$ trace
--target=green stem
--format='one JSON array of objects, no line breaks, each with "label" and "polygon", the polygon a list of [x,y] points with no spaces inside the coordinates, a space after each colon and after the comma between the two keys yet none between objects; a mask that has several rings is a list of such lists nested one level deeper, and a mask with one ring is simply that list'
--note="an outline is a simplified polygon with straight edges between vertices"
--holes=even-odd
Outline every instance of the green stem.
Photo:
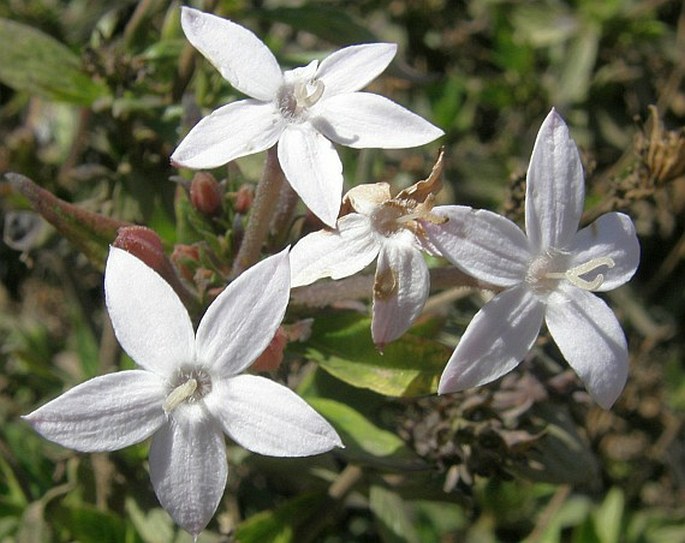
[{"label": "green stem", "polygon": [[268,149],[263,175],[257,187],[244,237],[234,263],[232,274],[234,278],[258,261],[262,247],[267,237],[272,217],[278,201],[281,187],[285,179],[278,160],[276,146]]}]

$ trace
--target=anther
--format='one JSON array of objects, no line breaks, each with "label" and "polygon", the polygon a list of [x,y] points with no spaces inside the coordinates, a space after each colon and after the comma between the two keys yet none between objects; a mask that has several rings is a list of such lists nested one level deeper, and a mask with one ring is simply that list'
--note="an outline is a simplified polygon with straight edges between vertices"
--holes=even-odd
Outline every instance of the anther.
[{"label": "anther", "polygon": [[168,414],[194,394],[197,388],[197,379],[191,378],[172,390],[167,397],[163,405],[164,412]]},{"label": "anther", "polygon": [[600,273],[595,276],[592,280],[583,279],[581,276],[589,273],[602,266],[609,268],[613,268],[615,264],[614,260],[609,257],[600,257],[588,261],[572,268],[562,273],[555,272],[546,274],[547,278],[564,278],[579,288],[590,291],[598,289],[604,283],[604,275]]},{"label": "anther", "polygon": [[325,87],[324,83],[319,80],[314,80],[303,84],[301,83],[296,86],[295,95],[298,105],[308,108],[316,104],[323,94]]}]

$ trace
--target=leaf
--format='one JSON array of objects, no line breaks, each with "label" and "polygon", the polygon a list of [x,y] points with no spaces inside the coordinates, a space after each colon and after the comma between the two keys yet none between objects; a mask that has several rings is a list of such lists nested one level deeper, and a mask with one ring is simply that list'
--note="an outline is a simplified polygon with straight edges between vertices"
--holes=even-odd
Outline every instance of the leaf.
[{"label": "leaf", "polygon": [[451,353],[451,349],[433,340],[408,334],[387,345],[382,355],[375,349],[370,332],[370,319],[351,312],[323,315],[315,319],[310,340],[306,346],[306,355],[319,363],[322,368],[341,380],[356,387],[367,388],[384,395],[399,397],[417,396],[435,393],[439,377]]},{"label": "leaf", "polygon": [[419,536],[412,521],[407,514],[407,510],[404,502],[398,494],[378,485],[372,485],[370,488],[369,499],[369,506],[374,515],[379,526],[379,530],[384,543],[420,543]]},{"label": "leaf", "polygon": [[403,440],[393,433],[377,426],[358,411],[347,405],[330,399],[310,397],[307,402],[332,424],[340,436],[345,447],[340,453],[354,461],[367,463],[387,468],[412,469],[422,469],[424,466],[422,462],[405,444]]},{"label": "leaf", "polygon": [[274,543],[288,543],[297,541],[296,537],[296,529],[320,514],[320,506],[326,502],[327,494],[319,492],[301,495],[288,501],[283,505],[273,510],[260,512],[248,518],[237,527],[236,534],[236,540],[242,543],[260,543],[268,541]]},{"label": "leaf", "polygon": [[125,504],[126,513],[142,539],[146,543],[162,543],[172,541],[174,530],[174,525],[170,516],[162,508],[154,508],[146,513],[139,506],[132,497],[127,497]]},{"label": "leaf", "polygon": [[593,518],[595,526],[595,530],[601,543],[619,543],[622,532],[622,523],[625,500],[622,492],[620,488],[611,488],[607,494],[604,500],[594,513]]},{"label": "leaf", "polygon": [[5,173],[14,189],[26,197],[35,211],[39,213],[65,237],[89,258],[94,265],[103,268],[107,256],[109,244],[114,241],[119,228],[130,224],[125,222],[109,218],[86,210],[58,198],[48,191],[40,187],[28,178],[16,173]]},{"label": "leaf", "polygon": [[356,21],[345,9],[320,4],[315,6],[305,5],[301,7],[280,7],[268,10],[260,10],[256,13],[263,19],[284,23],[298,30],[306,31],[334,44],[343,45],[374,42],[378,41],[375,35],[364,26]]},{"label": "leaf", "polygon": [[32,27],[6,19],[0,19],[0,40],[3,50],[2,62],[0,62],[0,81],[13,88],[24,91],[56,101],[62,101],[87,106],[107,93],[107,89],[93,81],[82,69],[80,60],[70,49],[55,39]]}]

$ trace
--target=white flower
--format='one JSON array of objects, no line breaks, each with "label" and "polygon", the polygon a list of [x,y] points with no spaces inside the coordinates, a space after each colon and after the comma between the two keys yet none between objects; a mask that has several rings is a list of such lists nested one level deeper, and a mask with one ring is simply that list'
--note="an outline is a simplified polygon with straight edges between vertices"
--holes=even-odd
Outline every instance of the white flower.
[{"label": "white flower", "polygon": [[594,399],[605,409],[612,405],[624,387],[628,369],[627,343],[619,323],[610,308],[590,291],[608,291],[622,285],[632,277],[639,262],[639,245],[631,219],[622,213],[607,213],[584,229],[577,231],[584,203],[584,185],[582,167],[576,147],[561,117],[552,109],[540,128],[532,154],[527,176],[525,220],[527,236],[512,222],[492,212],[460,206],[444,206],[438,211],[450,219],[439,228],[426,224],[427,235],[451,262],[476,278],[506,288],[479,311],[468,326],[441,376],[439,393],[453,392],[493,381],[517,366],[530,350],[539,333],[543,320],[564,357],[579,376]]},{"label": "white flower", "polygon": [[[422,224],[417,220],[445,222],[431,213],[435,193],[441,188],[442,152],[429,177],[402,191],[393,198],[388,183],[367,184],[355,187],[346,194],[343,204],[343,216],[339,219],[335,230],[323,230],[305,236],[291,250],[291,277],[292,287],[304,286],[324,277],[339,279],[360,271],[378,257],[373,292],[372,340],[381,348],[403,334],[421,312],[429,291],[429,273],[422,251],[436,255],[435,249],[424,237]],[[355,212],[346,213],[348,209]]]},{"label": "white flower", "polygon": [[331,142],[355,148],[406,148],[425,144],[442,135],[442,130],[380,95],[356,91],[364,87],[385,69],[396,53],[396,45],[387,43],[355,45],[335,52],[319,63],[315,61],[304,67],[282,72],[273,54],[252,32],[230,21],[186,7],[182,11],[182,27],[188,39],[220,72],[225,79],[250,98],[225,105],[200,121],[190,132],[171,156],[173,163],[192,168],[211,168],[220,166],[234,159],[268,149],[278,143],[278,158],[286,178],[312,212],[329,226],[334,226],[340,206],[343,182],[341,162]]},{"label": "white flower", "polygon": [[195,335],[189,315],[170,286],[143,262],[121,249],[111,248],[106,268],[105,287],[107,305],[117,338],[140,368],[100,376],[80,384],[25,417],[41,435],[58,444],[84,452],[117,450],[153,436],[149,459],[150,478],[159,501],[179,525],[195,536],[203,530],[213,515],[224,492],[228,472],[223,432],[250,451],[273,456],[300,456],[318,454],[342,444],[334,429],[297,395],[285,387],[259,376],[239,375],[267,347],[283,317],[289,296],[289,267],[287,250],[259,263],[232,282],[207,309]]}]

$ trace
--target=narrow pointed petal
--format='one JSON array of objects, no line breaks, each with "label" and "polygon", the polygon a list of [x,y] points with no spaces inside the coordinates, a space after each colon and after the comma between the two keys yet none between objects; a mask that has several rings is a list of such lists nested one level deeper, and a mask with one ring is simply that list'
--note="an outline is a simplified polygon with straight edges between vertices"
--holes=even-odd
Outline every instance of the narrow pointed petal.
[{"label": "narrow pointed petal", "polygon": [[497,214],[486,210],[475,210],[466,206],[449,205],[436,207],[432,210],[435,215],[448,217],[448,221],[442,224],[422,223],[428,238],[437,248],[441,254],[453,264],[478,279],[495,285],[507,287],[520,283],[525,279],[528,263],[531,257],[526,236],[516,224]]},{"label": "narrow pointed petal", "polygon": [[640,261],[640,248],[639,243],[632,220],[627,215],[620,213],[607,213],[585,228],[578,232],[571,249],[571,258],[568,267],[575,267],[595,259],[608,257],[612,259],[615,264],[613,268],[600,267],[593,274],[602,273],[604,281],[597,291],[609,291],[627,282],[634,274]]},{"label": "narrow pointed petal", "polygon": [[166,392],[164,381],[153,373],[141,370],[130,370],[108,374],[91,379],[71,389],[23,418],[29,422],[37,432],[46,438],[65,447],[84,452],[114,451],[145,440],[160,428],[167,421],[162,406]]},{"label": "narrow pointed petal", "polygon": [[187,7],[183,7],[181,19],[182,27],[186,36],[193,46],[200,51],[232,86],[249,96],[262,101],[269,101],[274,99],[283,81],[282,73],[274,56],[264,43],[249,30],[228,20]]},{"label": "narrow pointed petal", "polygon": [[499,294],[488,303],[477,313],[468,326],[441,376],[438,390],[440,394],[450,393],[485,384],[495,380],[507,373],[517,366],[531,349],[539,333],[544,315],[544,306],[524,285],[508,289]]},{"label": "narrow pointed petal", "polygon": [[184,138],[171,156],[171,161],[175,164],[189,168],[206,169],[218,167],[238,158],[268,149],[276,143],[283,130],[284,123],[279,112],[272,103],[266,103],[248,99],[235,102],[221,107],[202,119]]},{"label": "narrow pointed petal", "polygon": [[373,302],[372,331],[373,342],[377,345],[382,346],[398,338],[407,330],[422,311],[430,288],[429,271],[421,252],[413,246],[412,234],[407,231],[396,239],[388,239],[383,245],[379,255],[375,277]]},{"label": "narrow pointed petal", "polygon": [[197,359],[224,377],[239,373],[251,364],[268,346],[283,318],[289,298],[290,288],[290,272],[288,248],[280,253],[267,258],[247,270],[225,288],[223,292],[213,301],[200,322],[197,332]]},{"label": "narrow pointed petal", "polygon": [[181,365],[194,359],[194,331],[187,311],[173,289],[153,270],[136,257],[119,248],[111,247],[106,266],[104,284],[107,308],[117,338],[124,349],[138,365],[162,376],[167,376]]},{"label": "narrow pointed petal", "polygon": [[318,130],[335,143],[354,148],[377,148],[390,149],[416,147],[430,142],[445,134],[442,130],[424,119],[385,97],[370,93],[356,92],[337,95],[321,101],[316,105],[315,114],[311,121]]},{"label": "narrow pointed petal", "polygon": [[350,46],[334,52],[322,61],[315,77],[325,84],[324,99],[337,94],[358,91],[367,85],[386,69],[396,54],[397,45],[390,43],[374,43]]},{"label": "narrow pointed petal", "polygon": [[564,250],[569,248],[576,233],[584,204],[584,184],[583,169],[576,145],[571,138],[567,126],[559,115],[553,108],[544,121],[538,133],[532,153],[527,175],[525,214],[526,231],[533,251],[537,253],[549,248]]},{"label": "narrow pointed petal", "polygon": [[207,525],[214,514],[223,495],[227,479],[228,469],[223,435],[216,421],[208,415],[204,406],[199,404],[179,406],[171,415],[168,424],[164,425],[154,437],[149,454],[150,477],[159,502],[177,524],[194,536],[198,535]]},{"label": "narrow pointed petal", "polygon": [[592,397],[604,409],[610,408],[616,400],[625,386],[628,370],[628,355],[626,338],[613,312],[605,302],[590,292],[570,286],[563,291],[554,294],[554,301],[550,298],[546,314],[546,324],[552,336],[565,358],[578,375]]},{"label": "narrow pointed petal", "polygon": [[286,178],[308,208],[327,225],[334,229],[340,208],[343,182],[341,161],[333,145],[307,123],[289,126],[282,135],[278,147],[278,157]]},{"label": "narrow pointed petal", "polygon": [[250,451],[269,456],[290,457],[315,455],[325,452],[335,447],[343,447],[339,437],[330,424],[300,397],[289,389],[266,378],[249,375],[242,375],[217,382],[214,390],[206,399],[207,407],[221,423],[225,432],[236,442]]},{"label": "narrow pointed petal", "polygon": [[372,231],[369,218],[358,214],[354,213],[339,218],[337,230],[323,230],[309,234],[300,240],[292,249],[290,253],[291,265],[291,284],[293,288],[310,284],[321,278],[328,277],[338,279],[352,275],[363,269],[375,259],[378,253],[379,246]]}]

